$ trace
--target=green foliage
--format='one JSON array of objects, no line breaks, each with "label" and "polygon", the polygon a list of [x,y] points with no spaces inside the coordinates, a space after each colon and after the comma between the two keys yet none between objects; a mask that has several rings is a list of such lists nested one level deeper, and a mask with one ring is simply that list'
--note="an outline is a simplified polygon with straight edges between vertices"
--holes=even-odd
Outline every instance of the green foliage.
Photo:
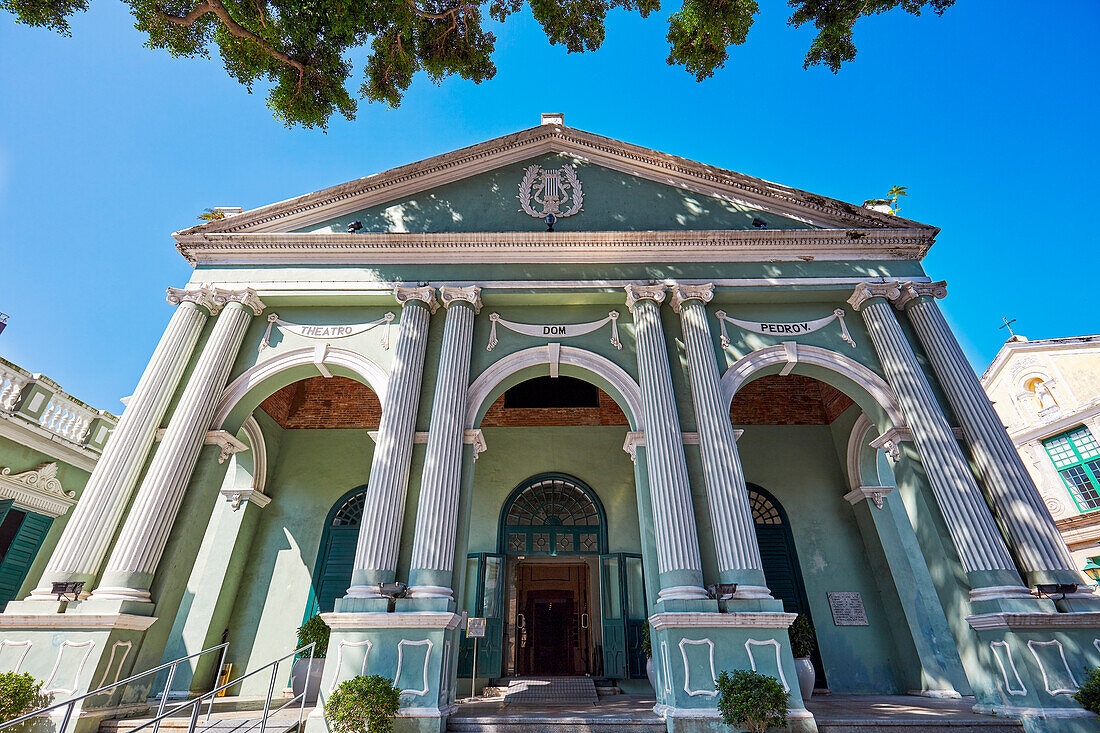
[{"label": "green foliage", "polygon": [[[497,70],[492,58],[497,38],[483,27],[485,9],[492,20],[502,23],[527,5],[550,41],[572,53],[596,50],[604,43],[607,12],[617,9],[645,16],[660,8],[657,0],[351,0],[126,0],[150,48],[161,49],[176,57],[208,57],[215,46],[228,72],[251,92],[257,82],[269,83],[268,106],[288,125],[324,128],[334,113],[353,120],[358,105],[348,89],[354,50],[370,47],[360,97],[397,107],[418,71],[436,83],[453,74],[477,83],[493,78]],[[683,6],[669,18],[669,64],[680,65],[701,81],[726,64],[730,47],[744,43],[759,7],[756,0],[683,0]],[[790,25],[813,24],[818,32],[805,59],[805,66],[826,65],[835,72],[857,52],[851,34],[858,18],[899,8],[918,16],[925,7],[941,15],[955,0],[787,0],[793,9]],[[68,36],[70,16],[88,9],[88,0],[0,0],[0,8],[13,13],[18,23],[49,28]]]},{"label": "green foliage", "polygon": [[392,723],[400,704],[400,691],[394,687],[392,680],[378,675],[372,675],[368,677],[359,676],[341,683],[324,704],[325,717],[331,724],[336,733],[390,733]]},{"label": "green foliage", "polygon": [[907,196],[907,187],[894,185],[889,191],[888,194],[892,203],[892,208],[891,213],[896,215],[899,209],[898,202],[899,196]]},{"label": "green foliage", "polygon": [[42,682],[38,681],[28,673],[18,674],[14,672],[2,672],[0,676],[0,723],[8,721],[49,705],[52,697],[41,693]]},{"label": "green foliage", "polygon": [[298,636],[297,647],[300,648],[310,643],[315,642],[312,658],[322,658],[326,656],[330,635],[330,630],[319,615],[314,615],[305,622],[298,630]]},{"label": "green foliage", "polygon": [[1087,710],[1096,714],[1100,715],[1100,668],[1094,668],[1087,670],[1086,677],[1073,697],[1079,704]]},{"label": "green foliage", "polygon": [[652,652],[650,630],[648,622],[643,625],[641,635],[641,649],[647,659],[652,659]]},{"label": "green foliage", "polygon": [[718,709],[724,723],[729,726],[734,726],[759,733],[771,728],[785,727],[789,696],[776,678],[745,670],[736,670],[731,674],[725,671],[721,672],[717,681],[718,691]]},{"label": "green foliage", "polygon": [[812,656],[817,644],[814,628],[808,617],[804,614],[799,614],[795,621],[788,629],[793,655],[796,658]]},{"label": "green foliage", "polygon": [[204,221],[213,221],[223,219],[225,218],[225,213],[221,211],[217,211],[208,207],[197,218]]}]

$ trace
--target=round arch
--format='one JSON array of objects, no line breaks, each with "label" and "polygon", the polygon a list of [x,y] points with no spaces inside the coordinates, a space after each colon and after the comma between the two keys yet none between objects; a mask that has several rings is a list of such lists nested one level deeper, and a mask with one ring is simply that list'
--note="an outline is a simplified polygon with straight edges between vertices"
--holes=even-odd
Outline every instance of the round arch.
[{"label": "round arch", "polygon": [[[503,554],[606,554],[608,545],[606,513],[597,493],[583,481],[569,474],[551,472],[532,476],[519,483],[503,502],[498,524],[498,553]],[[510,535],[522,535],[523,546],[513,545],[515,538]],[[545,533],[545,547],[539,546],[537,537]]]},{"label": "round arch", "polygon": [[282,387],[302,379],[320,375],[318,366],[323,364],[332,375],[346,376],[364,383],[373,390],[383,404],[388,383],[388,373],[369,358],[351,350],[329,347],[322,350],[307,347],[291,350],[253,366],[237,377],[227,386],[219,400],[212,423],[213,429],[223,429],[235,432],[261,401]]},{"label": "round arch", "polygon": [[[559,349],[557,362],[559,373],[592,382],[608,393],[623,410],[633,431],[642,430],[642,405],[640,387],[624,369],[605,357],[587,350],[563,345]],[[468,390],[465,423],[467,430],[476,428],[492,402],[510,387],[536,376],[543,376],[547,373],[543,366],[551,364],[550,350],[547,346],[527,348],[511,354],[495,362],[477,377]]]},{"label": "round arch", "polygon": [[335,501],[326,516],[316,561],[313,567],[311,591],[305,614],[306,619],[318,612],[331,612],[336,598],[342,597],[350,584],[352,568],[367,487],[365,483],[350,490]]},{"label": "round arch", "polygon": [[869,415],[879,415],[889,424],[882,426],[905,427],[905,420],[891,388],[886,381],[864,365],[832,350],[814,346],[798,344],[780,344],[755,351],[740,359],[726,370],[721,379],[721,393],[725,408],[729,410],[736,392],[747,382],[764,375],[779,373],[795,373],[828,383],[844,392]]}]

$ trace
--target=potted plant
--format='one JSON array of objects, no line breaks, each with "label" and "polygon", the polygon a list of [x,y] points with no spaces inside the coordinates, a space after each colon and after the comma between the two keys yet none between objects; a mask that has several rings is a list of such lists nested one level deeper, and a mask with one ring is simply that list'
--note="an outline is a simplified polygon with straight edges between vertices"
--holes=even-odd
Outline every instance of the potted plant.
[{"label": "potted plant", "polygon": [[298,630],[297,649],[314,642],[312,656],[303,656],[295,659],[292,666],[291,683],[293,694],[296,696],[305,692],[306,703],[315,702],[318,696],[330,634],[330,630],[319,615],[313,615]]},{"label": "potted plant", "polygon": [[0,674],[0,724],[22,716],[50,704],[51,696],[42,694],[41,689],[43,683],[27,673],[4,672]]},{"label": "potted plant", "polygon": [[761,733],[771,728],[786,727],[789,696],[776,678],[746,670],[737,670],[732,673],[722,671],[717,681],[718,695],[718,709],[724,723],[728,726],[741,728],[756,733]]},{"label": "potted plant", "polygon": [[799,614],[788,630],[794,658],[794,663],[800,691],[804,701],[809,699],[813,693],[816,680],[816,674],[811,657],[816,648],[816,638],[813,626],[805,614]]},{"label": "potted plant", "polygon": [[1093,668],[1087,671],[1087,675],[1084,681],[1079,685],[1079,689],[1072,697],[1087,710],[1095,714],[1100,715],[1100,668]]},{"label": "potted plant", "polygon": [[393,686],[393,680],[377,675],[359,676],[340,683],[324,704],[325,717],[336,733],[389,733],[400,704],[400,690]]},{"label": "potted plant", "polygon": [[642,626],[641,639],[641,649],[646,658],[646,675],[651,685],[656,693],[657,687],[655,669],[652,658],[652,651],[650,633],[650,628],[648,622]]}]

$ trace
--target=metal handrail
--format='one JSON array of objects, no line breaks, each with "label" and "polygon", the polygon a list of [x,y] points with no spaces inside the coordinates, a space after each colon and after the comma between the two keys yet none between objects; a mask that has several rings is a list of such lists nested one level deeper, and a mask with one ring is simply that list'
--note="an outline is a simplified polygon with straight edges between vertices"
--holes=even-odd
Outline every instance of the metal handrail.
[{"label": "metal handrail", "polygon": [[142,678],[159,672],[167,668],[171,668],[161,698],[159,713],[163,712],[169,689],[174,677],[176,668],[180,663],[220,649],[222,650],[221,659],[218,669],[222,668],[229,643],[225,642],[218,645],[172,661],[120,681],[115,682],[66,701],[61,702],[32,712],[5,722],[0,722],[0,730],[47,714],[56,709],[67,706],[64,718],[58,729],[58,733],[65,733],[68,724],[76,704],[82,700],[102,694],[107,691],[125,685]]},{"label": "metal handrail", "polygon": [[[166,712],[162,712],[156,717],[130,730],[129,733],[136,733],[153,725],[155,732],[162,720],[192,705],[191,719],[188,728],[188,733],[193,733],[197,725],[202,703],[205,698],[210,698],[206,721],[210,719],[213,698],[223,691],[270,667],[272,671],[267,695],[264,704],[263,717],[258,721],[260,733],[265,733],[267,720],[271,716],[277,714],[300,699],[300,707],[298,725],[300,731],[303,718],[309,678],[312,669],[313,653],[316,641],[304,646],[206,693],[185,702]],[[305,650],[309,650],[309,661],[307,665],[306,683],[301,694],[293,697],[273,712],[269,711],[278,676],[279,665],[288,658],[300,656]],[[247,733],[258,724],[253,722],[243,733]]]}]

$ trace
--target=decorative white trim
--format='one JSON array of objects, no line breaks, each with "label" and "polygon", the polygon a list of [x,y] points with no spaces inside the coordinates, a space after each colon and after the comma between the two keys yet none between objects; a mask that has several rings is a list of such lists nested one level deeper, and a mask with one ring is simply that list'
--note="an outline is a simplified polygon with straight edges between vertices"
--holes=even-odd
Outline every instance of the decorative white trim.
[{"label": "decorative white trim", "polygon": [[[232,381],[221,395],[211,425],[220,429],[237,403],[257,385],[281,372],[295,367],[313,365],[314,349],[309,346],[285,352],[251,367]],[[368,357],[346,349],[331,348],[326,351],[324,363],[348,369],[360,376],[384,405],[388,376],[382,368]]]},{"label": "decorative white trim", "polygon": [[670,306],[675,313],[679,313],[684,302],[694,299],[700,300],[704,305],[710,302],[714,296],[714,283],[707,283],[694,285],[677,283],[671,286]]},{"label": "decorative white trim", "polygon": [[465,429],[463,436],[463,444],[473,445],[474,449],[473,459],[476,461],[481,453],[487,450],[487,443],[485,439],[483,431],[479,428],[475,429]]},{"label": "decorative white trim", "polygon": [[400,718],[440,718],[452,715],[458,711],[458,705],[453,703],[442,707],[424,706],[414,706],[402,707],[395,713],[395,717]]},{"label": "decorative white trim", "polygon": [[672,690],[672,674],[667,642],[663,640],[661,641],[662,653],[662,660],[664,672],[664,678],[663,683],[665,694],[671,694]]},{"label": "decorative white trim", "polygon": [[56,462],[41,463],[37,468],[12,475],[9,467],[0,468],[0,500],[12,500],[15,507],[21,510],[34,512],[52,517],[57,517],[66,513],[76,502],[74,491],[65,491],[57,476],[58,466]]},{"label": "decorative white trim", "polygon": [[[602,355],[580,348],[562,345],[560,352],[560,363],[585,369],[601,377],[609,383],[626,404],[621,406],[635,431],[642,429],[642,406],[640,388],[637,383],[624,369]],[[548,350],[543,346],[536,346],[509,354],[488,367],[473,381],[468,390],[465,423],[467,429],[473,429],[482,407],[496,386],[512,374],[527,368],[549,363]]]},{"label": "decorative white trim", "polygon": [[[846,463],[849,485],[850,489],[855,490],[866,483],[867,477],[862,476],[862,463],[861,458],[867,442],[867,434],[874,429],[874,424],[866,414],[861,412],[852,428],[847,445]],[[876,483],[880,478],[876,475],[873,479]]]},{"label": "decorative white trim", "polygon": [[[710,697],[718,696],[717,685],[717,677],[714,664],[714,643],[708,638],[697,640],[682,638],[679,642],[679,647],[684,665],[684,691],[690,696],[704,695]],[[691,669],[687,658],[685,645],[699,646],[708,645],[708,655],[711,672],[711,683],[714,690],[698,689],[692,689],[690,685]]]},{"label": "decorative white trim", "polygon": [[245,489],[224,488],[219,490],[219,492],[231,506],[233,511],[239,510],[243,503],[251,503],[260,508],[267,506],[271,501],[270,497],[254,489]]},{"label": "decorative white trim", "polygon": [[[1014,696],[1022,696],[1027,694],[1027,689],[1022,680],[1014,663],[1009,645],[1004,641],[992,641],[990,644],[991,651],[1001,671],[1007,693]],[[1014,689],[1008,677],[1007,671],[1004,663],[997,651],[998,648],[1003,648],[1007,657],[1009,666],[1011,669],[1018,685],[1020,689]]]},{"label": "decorative white trim", "polygon": [[[862,364],[835,351],[815,346],[800,344],[797,349],[798,363],[818,366],[835,372],[851,380],[864,389],[884,410],[892,425],[905,426],[904,417],[891,388],[886,381]],[[789,363],[789,356],[786,349],[781,344],[754,351],[737,361],[723,374],[720,385],[723,402],[726,410],[730,409],[734,395],[752,374],[774,365]]]},{"label": "decorative white trim", "polygon": [[750,665],[753,672],[757,671],[756,662],[752,650],[753,646],[774,646],[776,663],[779,677],[785,692],[789,693],[791,689],[787,682],[782,668],[781,653],[781,645],[776,639],[760,640],[750,639],[745,641],[745,647],[750,660]]},{"label": "decorative white trim", "polygon": [[654,614],[648,618],[654,630],[669,628],[764,628],[787,629],[796,619],[798,614],[781,612],[742,612],[720,613],[694,612],[668,612]]},{"label": "decorative white trim", "polygon": [[337,649],[336,664],[331,685],[329,689],[330,693],[335,690],[339,682],[340,673],[342,669],[342,659],[345,647],[366,647],[360,671],[362,675],[366,674],[368,659],[374,644],[369,640],[365,640],[354,642],[341,640]]},{"label": "decorative white trim", "polygon": [[[225,430],[208,430],[205,435],[204,445],[214,445],[222,448],[217,463],[222,464],[234,454],[249,451],[248,445]],[[166,428],[160,428],[156,431],[155,438],[157,442],[162,440],[166,432]]]},{"label": "decorative white trim", "polygon": [[1094,639],[1093,643],[1098,652],[1100,652],[1100,638]]},{"label": "decorative white trim", "polygon": [[[967,616],[966,620],[975,631],[982,631],[996,629],[1056,629],[1095,628],[1100,626],[1100,612],[1054,613],[1006,613],[1002,612]],[[1008,586],[999,588],[985,588],[971,591],[971,600],[988,600],[1004,598],[1034,599],[1032,595],[1020,587],[1014,586]],[[975,599],[973,595],[979,591],[1013,591],[1012,596],[992,595]]]},{"label": "decorative white trim", "polygon": [[1006,717],[1020,719],[1036,718],[1046,720],[1051,719],[1096,718],[1096,714],[1079,708],[1048,708],[993,705],[975,705],[972,709],[975,713],[993,715],[998,715]]},{"label": "decorative white trim", "polygon": [[0,628],[27,629],[101,630],[99,629],[146,630],[156,621],[158,617],[126,614],[56,613],[26,614],[6,612],[0,614]]},{"label": "decorative white trim", "polygon": [[417,696],[423,696],[427,694],[430,688],[428,677],[431,654],[434,644],[431,639],[413,640],[402,639],[398,644],[398,658],[397,667],[395,675],[395,684],[401,677],[404,654],[403,650],[404,646],[422,646],[427,645],[423,666],[423,689],[402,689],[400,694],[411,694]]},{"label": "decorative white trim", "polygon": [[474,285],[465,286],[443,285],[438,288],[439,299],[445,308],[449,308],[453,303],[464,302],[468,304],[473,308],[475,315],[479,313],[482,306],[482,302],[480,297],[481,287]]},{"label": "decorative white trim", "polygon": [[884,504],[885,497],[894,490],[894,487],[874,486],[862,486],[844,495],[844,499],[847,500],[850,504],[855,505],[862,501],[870,499],[878,509],[882,509]]},{"label": "decorative white trim", "polygon": [[438,611],[422,611],[417,612],[388,613],[380,612],[350,613],[329,613],[321,614],[321,618],[332,630],[341,629],[355,630],[397,628],[455,629],[462,618],[458,614]]},{"label": "decorative white trim", "polygon": [[110,684],[116,683],[121,676],[122,669],[126,659],[132,649],[133,645],[133,641],[116,641],[112,646],[110,656],[99,684],[94,686],[95,689],[101,688],[107,685],[107,677],[115,660],[115,656],[119,647],[125,647],[126,650],[118,663],[114,679]]},{"label": "decorative white trim", "polygon": [[253,415],[249,415],[241,426],[250,446],[253,459],[253,479],[251,489],[261,493],[265,491],[267,472],[267,457],[266,442],[259,424]]},{"label": "decorative white trim", "polygon": [[33,644],[32,640],[14,641],[7,639],[2,639],[0,642],[0,648],[5,646],[16,647],[25,647],[16,664],[10,671],[18,673]]},{"label": "decorative white trim", "polygon": [[[90,655],[95,642],[90,639],[80,642],[74,642],[66,638],[60,643],[56,660],[50,673],[43,684],[43,693],[47,695],[57,693],[68,695],[74,693],[79,686],[79,678]],[[80,648],[87,647],[74,675],[72,688],[57,688],[51,687],[60,668],[65,647]]]},{"label": "decorative white trim", "polygon": [[[643,431],[628,431],[624,439],[623,450],[629,454],[632,461],[636,461],[636,449],[639,447],[646,447],[645,435]],[[699,432],[681,432],[681,438],[682,444],[686,446],[691,445],[701,445],[701,438]],[[735,441],[739,439],[744,432],[742,429],[734,429],[733,432]]]},{"label": "decorative white trim", "polygon": [[420,287],[412,286],[399,285],[394,286],[392,290],[394,298],[400,305],[404,306],[410,301],[414,300],[422,302],[429,310],[429,314],[434,314],[439,307],[439,303],[435,296],[435,287],[425,286]]},{"label": "decorative white trim", "polygon": [[[1028,640],[1027,645],[1041,671],[1046,692],[1052,696],[1060,694],[1072,694],[1076,692],[1079,686],[1069,667],[1065,654],[1064,649],[1060,641],[1054,640],[1043,642],[1032,640]],[[1039,646],[1056,646],[1067,675],[1073,686],[1072,688],[1063,688],[1051,689],[1048,677],[1047,671],[1040,657],[1035,648]]]}]

